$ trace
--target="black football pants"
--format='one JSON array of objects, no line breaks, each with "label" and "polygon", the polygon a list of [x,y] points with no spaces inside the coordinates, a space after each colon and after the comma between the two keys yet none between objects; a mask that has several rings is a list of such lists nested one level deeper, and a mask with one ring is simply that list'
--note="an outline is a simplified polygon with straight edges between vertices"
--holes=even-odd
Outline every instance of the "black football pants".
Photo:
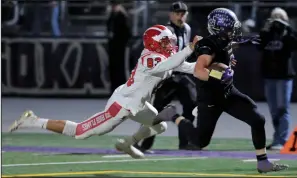
[{"label": "black football pants", "polygon": [[[252,138],[255,149],[260,149],[265,148],[266,143],[265,126],[265,120],[264,116],[259,113],[256,105],[254,101],[248,96],[243,94],[233,87],[227,97],[221,96],[223,97],[216,102],[212,103],[198,103],[198,110],[197,127],[195,128],[192,123],[190,123],[186,120],[181,121],[178,126],[183,135],[187,135],[191,143],[201,148],[205,147],[209,144],[211,139],[217,122],[222,112],[225,112],[237,119],[238,119],[248,124],[251,128]],[[232,126],[231,122],[229,126]]]}]

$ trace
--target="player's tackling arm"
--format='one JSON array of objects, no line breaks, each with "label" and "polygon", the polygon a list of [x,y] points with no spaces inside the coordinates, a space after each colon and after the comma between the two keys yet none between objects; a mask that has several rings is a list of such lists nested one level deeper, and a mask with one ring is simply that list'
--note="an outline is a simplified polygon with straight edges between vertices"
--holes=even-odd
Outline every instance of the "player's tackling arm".
[{"label": "player's tackling arm", "polygon": [[182,72],[184,73],[193,74],[194,72],[195,67],[196,63],[196,62],[191,63],[187,62],[183,62],[181,65],[174,69],[174,71]]},{"label": "player's tackling arm", "polygon": [[[146,66],[146,72],[148,73],[152,73],[152,74],[166,71],[171,70],[177,67],[183,63],[188,56],[192,53],[192,49],[188,46],[181,51],[173,55],[166,59],[165,60],[165,56],[161,61],[159,61],[160,55],[157,55],[157,54],[146,57],[146,61],[145,59],[146,64],[143,65]],[[150,65],[153,61],[154,65]],[[152,61],[152,62],[150,61],[151,59]]]}]

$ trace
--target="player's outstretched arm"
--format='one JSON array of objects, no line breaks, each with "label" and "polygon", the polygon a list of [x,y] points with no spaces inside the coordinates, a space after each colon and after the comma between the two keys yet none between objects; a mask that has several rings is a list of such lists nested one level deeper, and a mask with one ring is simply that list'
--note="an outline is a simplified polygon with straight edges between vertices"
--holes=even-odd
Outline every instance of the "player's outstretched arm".
[{"label": "player's outstretched arm", "polygon": [[194,74],[194,70],[195,68],[196,62],[191,63],[187,62],[183,62],[181,65],[174,69],[174,71],[176,71],[190,74]]}]

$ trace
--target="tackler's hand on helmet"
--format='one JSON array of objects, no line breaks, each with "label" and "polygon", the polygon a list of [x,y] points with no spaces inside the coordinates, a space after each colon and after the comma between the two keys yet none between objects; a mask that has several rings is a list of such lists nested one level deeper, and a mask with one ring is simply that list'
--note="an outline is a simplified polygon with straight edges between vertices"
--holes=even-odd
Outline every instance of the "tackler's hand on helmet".
[{"label": "tackler's hand on helmet", "polygon": [[230,40],[232,40],[238,36],[241,36],[242,32],[241,31],[241,23],[234,12],[226,8],[216,8],[218,9],[214,9],[208,16],[208,29],[209,33],[213,35],[217,35],[223,38]]}]

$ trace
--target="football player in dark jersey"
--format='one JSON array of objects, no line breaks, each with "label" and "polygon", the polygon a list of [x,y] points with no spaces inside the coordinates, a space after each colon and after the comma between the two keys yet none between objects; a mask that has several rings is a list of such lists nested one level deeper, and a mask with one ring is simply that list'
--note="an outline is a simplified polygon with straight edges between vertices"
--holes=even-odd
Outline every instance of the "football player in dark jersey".
[{"label": "football player in dark jersey", "polygon": [[[190,138],[191,142],[198,147],[203,148],[209,144],[217,122],[221,114],[225,112],[234,117],[248,124],[251,128],[252,138],[255,149],[256,149],[257,165],[258,172],[263,173],[275,171],[280,171],[288,168],[288,165],[278,164],[270,162],[267,157],[266,150],[265,119],[263,115],[259,113],[257,106],[251,98],[237,90],[233,83],[233,78],[234,72],[232,69],[232,60],[234,60],[234,55],[232,49],[232,44],[236,41],[240,41],[241,37],[241,25],[234,12],[225,8],[217,8],[208,15],[208,30],[210,35],[204,38],[197,43],[195,50],[197,58],[194,75],[197,79],[196,88],[197,86],[197,103],[198,109],[197,126],[195,129],[192,124],[181,116],[177,114],[171,119],[178,125],[179,130],[183,130]],[[171,115],[175,108],[171,106]]]}]

